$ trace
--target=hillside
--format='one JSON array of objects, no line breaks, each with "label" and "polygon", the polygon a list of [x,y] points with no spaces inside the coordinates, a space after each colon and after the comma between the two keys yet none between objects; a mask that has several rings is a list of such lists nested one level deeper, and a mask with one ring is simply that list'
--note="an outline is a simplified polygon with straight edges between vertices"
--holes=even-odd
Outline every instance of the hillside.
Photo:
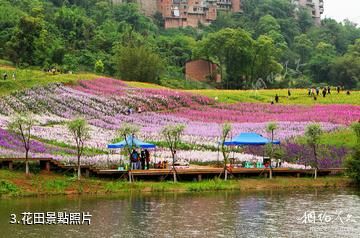
[{"label": "hillside", "polygon": [[[150,82],[182,89],[217,87],[229,89],[252,89],[259,83],[261,87],[272,88],[302,88],[314,86],[341,86],[347,89],[359,89],[360,49],[360,28],[350,21],[340,22],[327,18],[315,25],[309,9],[299,7],[289,0],[264,1],[260,0],[241,0],[241,13],[219,13],[213,24],[171,29],[165,29],[166,20],[159,14],[145,16],[136,4],[130,3],[116,4],[103,0],[70,1],[56,0],[26,0],[22,1],[0,0],[0,59],[4,59],[24,68],[35,67],[47,70],[55,68],[63,72],[92,72],[103,73],[115,78],[121,78],[133,81]],[[222,83],[214,83],[214,73],[208,72],[204,79],[209,80],[205,84],[193,83],[185,84],[186,63],[198,59],[206,59],[218,65],[216,72],[222,75]]]},{"label": "hillside", "polygon": [[[293,138],[304,134],[305,127],[311,122],[318,122],[325,131],[341,130],[360,118],[360,106],[347,104],[342,105],[338,104],[293,105],[262,103],[256,103],[250,99],[246,102],[223,103],[208,97],[199,95],[201,91],[194,92],[174,90],[141,83],[128,83],[124,81],[102,77],[89,80],[80,80],[75,73],[72,83],[61,84],[62,79],[55,84],[48,84],[10,93],[0,98],[0,124],[1,128],[0,153],[2,157],[22,156],[22,146],[19,136],[7,132],[7,123],[16,112],[30,111],[34,113],[37,123],[33,130],[34,139],[31,151],[31,156],[47,156],[55,158],[65,163],[75,163],[75,153],[73,140],[66,127],[66,122],[78,116],[85,118],[91,126],[91,139],[86,142],[86,158],[83,163],[104,167],[109,164],[118,164],[120,158],[115,154],[106,154],[106,145],[115,140],[119,140],[116,131],[124,122],[135,124],[140,127],[139,138],[156,143],[161,147],[165,144],[160,132],[164,125],[173,124],[184,124],[186,128],[183,135],[181,149],[178,156],[195,161],[213,161],[217,159],[216,142],[219,138],[222,124],[229,121],[233,126],[232,137],[241,132],[256,132],[267,136],[266,125],[269,121],[276,121],[279,127],[276,131],[275,136],[284,142],[283,147],[286,157],[290,161],[299,153],[304,153],[304,148],[300,146],[294,147]],[[348,148],[339,148],[331,140],[323,151],[321,156],[324,160],[323,167],[338,166],[347,154]],[[156,153],[157,158],[170,158],[169,150],[158,149]],[[235,153],[238,158],[251,158],[252,155]],[[247,151],[251,154],[262,154],[262,151]],[[128,108],[133,108],[134,113],[127,115]],[[269,91],[258,91],[260,95],[269,93]],[[213,94],[226,92],[213,90]],[[246,96],[242,96],[241,101],[245,101]],[[141,107],[141,113],[136,112]],[[329,153],[335,157],[329,158]],[[244,92],[238,91],[239,96]],[[62,78],[61,74],[56,79]]]}]

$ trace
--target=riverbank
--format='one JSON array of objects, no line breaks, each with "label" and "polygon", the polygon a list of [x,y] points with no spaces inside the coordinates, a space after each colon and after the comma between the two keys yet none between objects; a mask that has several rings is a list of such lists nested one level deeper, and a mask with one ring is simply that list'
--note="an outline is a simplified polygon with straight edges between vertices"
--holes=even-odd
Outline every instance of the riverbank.
[{"label": "riverbank", "polygon": [[175,184],[172,182],[141,182],[130,183],[126,181],[97,179],[93,178],[83,178],[80,182],[73,177],[50,173],[33,174],[27,177],[23,172],[0,170],[0,197],[14,197],[58,195],[95,194],[103,195],[108,194],[114,194],[128,192],[190,192],[213,191],[244,191],[255,190],[300,189],[323,188],[331,187],[334,188],[351,187],[351,180],[343,176],[337,176],[321,177],[316,180],[309,178],[277,177],[271,180],[263,178],[247,178],[236,180],[225,181],[216,179],[214,180],[206,180],[199,182],[179,182]]}]

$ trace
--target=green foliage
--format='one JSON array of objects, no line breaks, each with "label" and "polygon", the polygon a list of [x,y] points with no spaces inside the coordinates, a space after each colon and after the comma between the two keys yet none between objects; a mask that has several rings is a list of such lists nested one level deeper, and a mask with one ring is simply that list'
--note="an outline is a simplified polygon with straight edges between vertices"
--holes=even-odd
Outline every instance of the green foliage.
[{"label": "green foliage", "polygon": [[344,56],[336,58],[333,63],[330,74],[332,83],[338,85],[342,85],[349,89],[355,87],[359,88],[360,84],[360,77],[359,79],[360,71],[360,38],[356,40],[355,45],[350,45],[347,52]]},{"label": "green foliage", "polygon": [[176,124],[172,125],[171,124],[164,126],[161,131],[161,133],[163,136],[166,142],[168,147],[171,151],[173,158],[173,159],[179,144],[181,141],[181,137],[185,129],[185,125],[180,124]]},{"label": "green foliage", "polygon": [[360,122],[359,122],[352,124],[352,128],[356,136],[356,140],[357,142],[354,148],[353,154],[345,161],[345,165],[347,169],[347,173],[353,180],[359,184],[360,184]]},{"label": "green foliage", "polygon": [[317,154],[317,148],[320,143],[320,139],[323,132],[320,124],[314,123],[308,125],[305,130],[305,134],[306,140],[308,145],[312,147],[314,155],[314,158],[313,165],[316,169],[318,167]]},{"label": "green foliage", "polygon": [[30,141],[32,136],[31,132],[36,122],[36,121],[33,117],[33,115],[29,112],[23,112],[23,113],[15,115],[9,121],[7,126],[9,130],[15,133],[20,135],[23,145],[25,149],[26,167],[25,169],[27,176],[29,173],[29,165],[28,160],[30,148]]},{"label": "green foliage", "polygon": [[311,58],[309,62],[309,66],[308,66],[312,76],[314,82],[319,83],[323,82],[327,82],[329,78],[329,72],[331,68],[331,65],[333,61],[336,56],[336,51],[334,46],[323,42],[320,42],[316,47],[312,57]]},{"label": "green foliage", "polygon": [[60,192],[58,193],[66,191],[65,190],[69,185],[70,184],[69,181],[62,179],[56,179],[52,180],[46,180],[44,186],[46,190],[51,191]]},{"label": "green foliage", "polygon": [[222,126],[222,130],[220,142],[221,144],[221,151],[223,155],[224,163],[224,167],[225,169],[228,162],[229,152],[230,152],[229,147],[225,145],[226,140],[228,140],[232,129],[232,125],[229,123],[224,123]]},{"label": "green foliage", "polygon": [[15,185],[5,180],[0,180],[0,195],[3,194],[8,194],[15,193],[19,191],[19,188]]},{"label": "green foliage", "polygon": [[[242,88],[246,89],[256,87],[258,82],[265,81],[266,88],[285,87],[292,85],[301,86],[321,82],[353,88],[359,87],[359,56],[353,53],[356,46],[356,39],[360,39],[360,28],[349,21],[339,23],[331,19],[323,19],[320,26],[315,26],[308,8],[297,8],[290,0],[241,0],[243,14],[220,12],[216,21],[209,26],[202,26],[196,29],[190,27],[174,29],[163,29],[164,19],[158,11],[152,18],[144,16],[135,1],[126,1],[122,4],[114,4],[110,1],[100,0],[32,0],[0,0],[0,58],[12,61],[15,65],[23,67],[35,66],[47,69],[54,67],[64,72],[85,70],[110,75],[118,74],[125,79],[159,83],[181,88],[203,88],[207,85],[188,85],[177,79],[184,78],[185,66],[186,62],[195,58],[205,58],[219,64],[224,88]],[[329,50],[322,51],[313,49],[321,44],[327,44]],[[1,89],[12,88],[10,84],[1,85]]]},{"label": "green foliage", "polygon": [[138,47],[119,47],[116,52],[114,60],[118,74],[120,75],[122,79],[135,81],[146,82],[159,83],[159,78],[164,68],[163,63],[159,55],[153,52],[149,48],[142,46]]},{"label": "green foliage", "polygon": [[358,123],[353,123],[351,127],[353,130],[355,134],[357,139],[357,143],[360,144],[360,122],[356,122]]},{"label": "green foliage", "polygon": [[137,126],[133,124],[127,123],[123,123],[116,133],[117,134],[117,138],[120,138],[126,142],[126,149],[128,150],[128,154],[131,154],[134,145],[128,141],[130,136],[134,136],[139,132],[140,128]]},{"label": "green foliage", "polygon": [[314,124],[309,124],[306,128],[305,132],[305,136],[308,144],[311,146],[316,146],[320,143],[320,139],[323,132],[322,131],[321,126],[320,124],[312,123]]},{"label": "green foliage", "polygon": [[104,62],[103,64],[102,60],[97,60],[94,67],[96,73],[103,73],[104,71]]},{"label": "green foliage", "polygon": [[68,121],[67,127],[73,138],[75,140],[78,152],[78,156],[79,158],[82,154],[84,146],[85,141],[89,139],[90,139],[90,128],[85,119],[79,118],[77,118],[73,120],[69,122]]},{"label": "green foliage", "polygon": [[26,66],[34,64],[35,42],[40,36],[42,28],[42,24],[40,19],[29,16],[23,16],[20,20],[10,41],[7,42],[7,47],[9,51],[9,57],[12,61],[18,65],[24,65]]}]

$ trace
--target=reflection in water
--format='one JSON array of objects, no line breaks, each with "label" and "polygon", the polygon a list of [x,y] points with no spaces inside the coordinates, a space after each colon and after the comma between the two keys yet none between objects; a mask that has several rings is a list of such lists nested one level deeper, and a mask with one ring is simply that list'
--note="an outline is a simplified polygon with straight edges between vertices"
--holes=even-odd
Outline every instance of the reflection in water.
[{"label": "reflection in water", "polygon": [[[125,196],[108,198],[98,197],[63,197],[12,199],[0,199],[0,237],[118,237],[359,237],[360,231],[360,197],[358,191],[349,190],[335,191],[314,190],[303,192],[274,192],[238,193],[230,192],[183,194],[129,194]],[[26,226],[9,224],[11,213],[20,214],[27,211],[32,212],[66,211],[71,212],[90,212],[93,216],[91,226],[40,225]],[[306,211],[326,212],[335,218],[339,211],[352,215],[353,222],[343,222],[339,220],[322,223],[318,221],[314,224],[302,224],[301,218]]]}]

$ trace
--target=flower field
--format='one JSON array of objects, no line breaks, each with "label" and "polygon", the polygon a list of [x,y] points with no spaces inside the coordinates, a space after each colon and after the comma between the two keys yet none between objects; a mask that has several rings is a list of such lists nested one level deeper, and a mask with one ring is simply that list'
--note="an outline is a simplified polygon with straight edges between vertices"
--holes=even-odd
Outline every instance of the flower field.
[{"label": "flower field", "polygon": [[[38,123],[33,130],[34,139],[32,143],[31,156],[51,156],[66,163],[73,163],[75,156],[74,143],[66,127],[65,122],[77,116],[86,118],[91,126],[91,139],[85,144],[88,149],[106,150],[106,145],[116,137],[116,131],[123,122],[134,123],[140,127],[139,138],[150,141],[163,141],[160,131],[163,126],[168,124],[181,123],[186,125],[183,141],[188,144],[193,144],[216,148],[221,130],[222,123],[229,122],[234,126],[230,135],[234,136],[242,132],[255,132],[266,136],[270,136],[265,129],[267,122],[276,121],[279,126],[275,133],[275,138],[284,141],[290,141],[294,138],[304,134],[305,127],[311,122],[319,122],[325,131],[333,131],[347,126],[360,118],[360,106],[351,104],[309,105],[295,105],[251,103],[251,96],[247,102],[241,102],[230,104],[220,102],[212,98],[199,94],[195,91],[178,91],[160,87],[152,88],[147,85],[139,88],[142,84],[128,84],[122,81],[108,78],[98,78],[93,80],[82,80],[74,84],[64,84],[56,83],[15,92],[9,95],[0,97],[0,157],[20,156],[23,150],[19,136],[9,133],[6,129],[6,125],[12,115],[18,112],[29,110],[33,112]],[[120,158],[118,155],[108,155],[95,152],[86,155],[82,163],[105,167],[109,164],[118,163]],[[181,150],[178,157],[195,161],[210,161],[217,160],[218,156],[216,151],[193,150],[189,151]],[[161,148],[157,151],[159,158],[168,159],[170,154],[165,149]],[[238,159],[249,159],[257,153],[246,152],[249,155],[241,154],[235,154]],[[337,165],[341,162],[331,163],[323,163],[325,167]],[[130,115],[125,114],[130,107],[136,112]],[[135,111],[140,107],[141,113]]]}]

